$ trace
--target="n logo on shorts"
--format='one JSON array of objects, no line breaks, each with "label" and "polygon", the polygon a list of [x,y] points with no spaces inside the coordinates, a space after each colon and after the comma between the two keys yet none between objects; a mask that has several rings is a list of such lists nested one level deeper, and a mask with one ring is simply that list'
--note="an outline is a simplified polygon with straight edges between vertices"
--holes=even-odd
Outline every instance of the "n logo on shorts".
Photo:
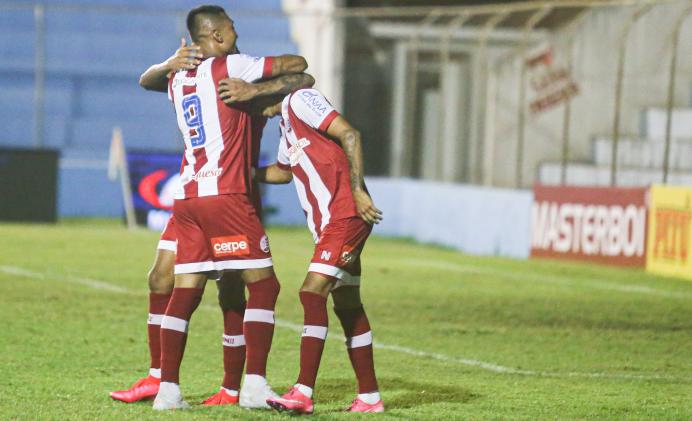
[{"label": "n logo on shorts", "polygon": [[246,235],[237,235],[235,236],[228,236],[211,238],[211,244],[214,256],[217,257],[240,256],[250,255],[249,243]]}]

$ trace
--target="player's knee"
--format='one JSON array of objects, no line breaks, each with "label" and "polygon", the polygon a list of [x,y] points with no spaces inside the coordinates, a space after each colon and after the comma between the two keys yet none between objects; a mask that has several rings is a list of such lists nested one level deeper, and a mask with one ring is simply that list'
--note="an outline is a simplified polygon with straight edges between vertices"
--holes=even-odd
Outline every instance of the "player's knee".
[{"label": "player's knee", "polygon": [[149,272],[148,277],[148,281],[150,292],[154,293],[163,294],[168,294],[172,293],[174,286],[174,277],[173,273],[165,273],[155,268]]},{"label": "player's knee", "polygon": [[235,311],[240,312],[245,309],[246,305],[246,300],[244,295],[232,295],[224,294],[219,291],[218,300],[220,308],[224,312],[231,311]]},{"label": "player's knee", "polygon": [[356,309],[362,307],[362,302],[360,296],[360,288],[351,286],[343,286],[332,290],[332,296],[334,304],[334,308],[336,311],[343,310]]},{"label": "player's knee", "polygon": [[278,297],[281,287],[275,275],[266,278],[258,281],[250,282],[246,284],[246,285],[251,297],[254,294],[260,294],[265,297],[272,297],[273,301]]},{"label": "player's knee", "polygon": [[312,272],[309,272],[302,285],[299,292],[308,292],[320,295],[324,297],[328,296],[336,280],[333,278]]}]

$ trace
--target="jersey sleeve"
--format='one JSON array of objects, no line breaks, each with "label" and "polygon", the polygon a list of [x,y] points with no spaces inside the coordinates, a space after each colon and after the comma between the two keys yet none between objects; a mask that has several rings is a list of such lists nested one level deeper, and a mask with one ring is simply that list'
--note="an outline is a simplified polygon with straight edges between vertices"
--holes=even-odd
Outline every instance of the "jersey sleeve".
[{"label": "jersey sleeve", "polygon": [[251,83],[261,79],[271,77],[272,73],[273,57],[255,57],[243,54],[235,54],[231,55],[228,55],[226,60],[227,62],[228,76],[231,78],[238,78]]},{"label": "jersey sleeve", "polygon": [[303,89],[298,91],[291,96],[290,105],[293,112],[299,119],[306,123],[311,127],[325,133],[331,123],[339,114],[322,94],[318,91],[314,89]]},{"label": "jersey sleeve", "polygon": [[287,148],[286,144],[286,140],[282,137],[279,142],[279,145],[277,159],[277,166],[283,170],[290,170],[290,162]]}]

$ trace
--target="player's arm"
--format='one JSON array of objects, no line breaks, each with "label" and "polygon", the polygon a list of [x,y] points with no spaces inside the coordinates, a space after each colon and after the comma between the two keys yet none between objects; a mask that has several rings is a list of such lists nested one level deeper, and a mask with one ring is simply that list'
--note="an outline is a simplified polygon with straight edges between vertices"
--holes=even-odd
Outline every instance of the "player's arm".
[{"label": "player's arm", "polygon": [[301,56],[288,54],[286,55],[272,57],[271,73],[270,77],[302,73],[308,68],[308,64],[305,58]]},{"label": "player's arm", "polygon": [[266,167],[257,168],[254,173],[254,177],[255,181],[267,184],[285,184],[291,182],[294,177],[290,169],[281,168],[283,167],[276,163]]},{"label": "player's arm", "polygon": [[200,47],[195,45],[186,46],[186,40],[182,37],[180,46],[173,55],[163,62],[150,67],[140,76],[139,85],[145,89],[160,92],[166,92],[168,88],[168,80],[171,74],[181,70],[190,70],[195,68],[201,63],[203,56]]},{"label": "player's arm", "polygon": [[250,107],[250,113],[254,115],[261,115],[269,118],[281,114],[281,106],[282,102],[285,97],[282,93],[277,95],[268,96],[259,98],[249,103]]},{"label": "player's arm", "polygon": [[365,188],[363,169],[362,146],[361,136],[360,132],[350,125],[346,119],[339,115],[330,123],[325,133],[333,138],[338,139],[349,161],[349,167],[350,185],[351,189],[359,216],[365,221],[371,224],[378,224],[382,219],[382,212],[376,208],[370,196]]},{"label": "player's arm", "polygon": [[219,96],[226,105],[231,105],[240,102],[244,102],[253,100],[257,98],[275,95],[286,95],[299,89],[308,88],[314,86],[315,80],[311,75],[304,73],[280,76],[267,81],[252,83],[247,82],[241,79],[233,78],[220,81],[218,88]]}]

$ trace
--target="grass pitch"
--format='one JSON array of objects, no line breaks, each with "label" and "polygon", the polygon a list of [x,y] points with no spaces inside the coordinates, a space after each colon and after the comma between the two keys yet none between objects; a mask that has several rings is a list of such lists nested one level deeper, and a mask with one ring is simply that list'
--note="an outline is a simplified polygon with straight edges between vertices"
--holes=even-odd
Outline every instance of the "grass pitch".
[{"label": "grass pitch", "polygon": [[[377,344],[376,365],[387,412],[377,419],[657,419],[692,419],[692,282],[656,277],[637,271],[546,261],[523,261],[465,256],[450,250],[373,237],[364,251],[363,294]],[[56,225],[0,225],[0,317],[3,323],[0,339],[0,419],[277,419],[283,415],[224,407],[208,408],[195,404],[191,410],[160,414],[153,411],[148,402],[127,405],[110,400],[108,391],[125,387],[146,373],[148,358],[146,342],[147,293],[146,274],[153,259],[158,233],[143,231],[129,232],[112,222],[81,222]],[[277,310],[278,323],[269,363],[268,378],[278,392],[284,392],[297,378],[301,308],[296,294],[313,249],[306,229],[270,229],[272,249],[282,289]],[[183,392],[189,403],[197,403],[218,390],[222,372],[220,336],[223,322],[215,305],[216,287],[209,282],[203,304],[193,318],[181,378]],[[361,417],[341,412],[355,395],[355,382],[341,338],[341,328],[334,314],[317,385],[315,419],[352,419]]]}]

